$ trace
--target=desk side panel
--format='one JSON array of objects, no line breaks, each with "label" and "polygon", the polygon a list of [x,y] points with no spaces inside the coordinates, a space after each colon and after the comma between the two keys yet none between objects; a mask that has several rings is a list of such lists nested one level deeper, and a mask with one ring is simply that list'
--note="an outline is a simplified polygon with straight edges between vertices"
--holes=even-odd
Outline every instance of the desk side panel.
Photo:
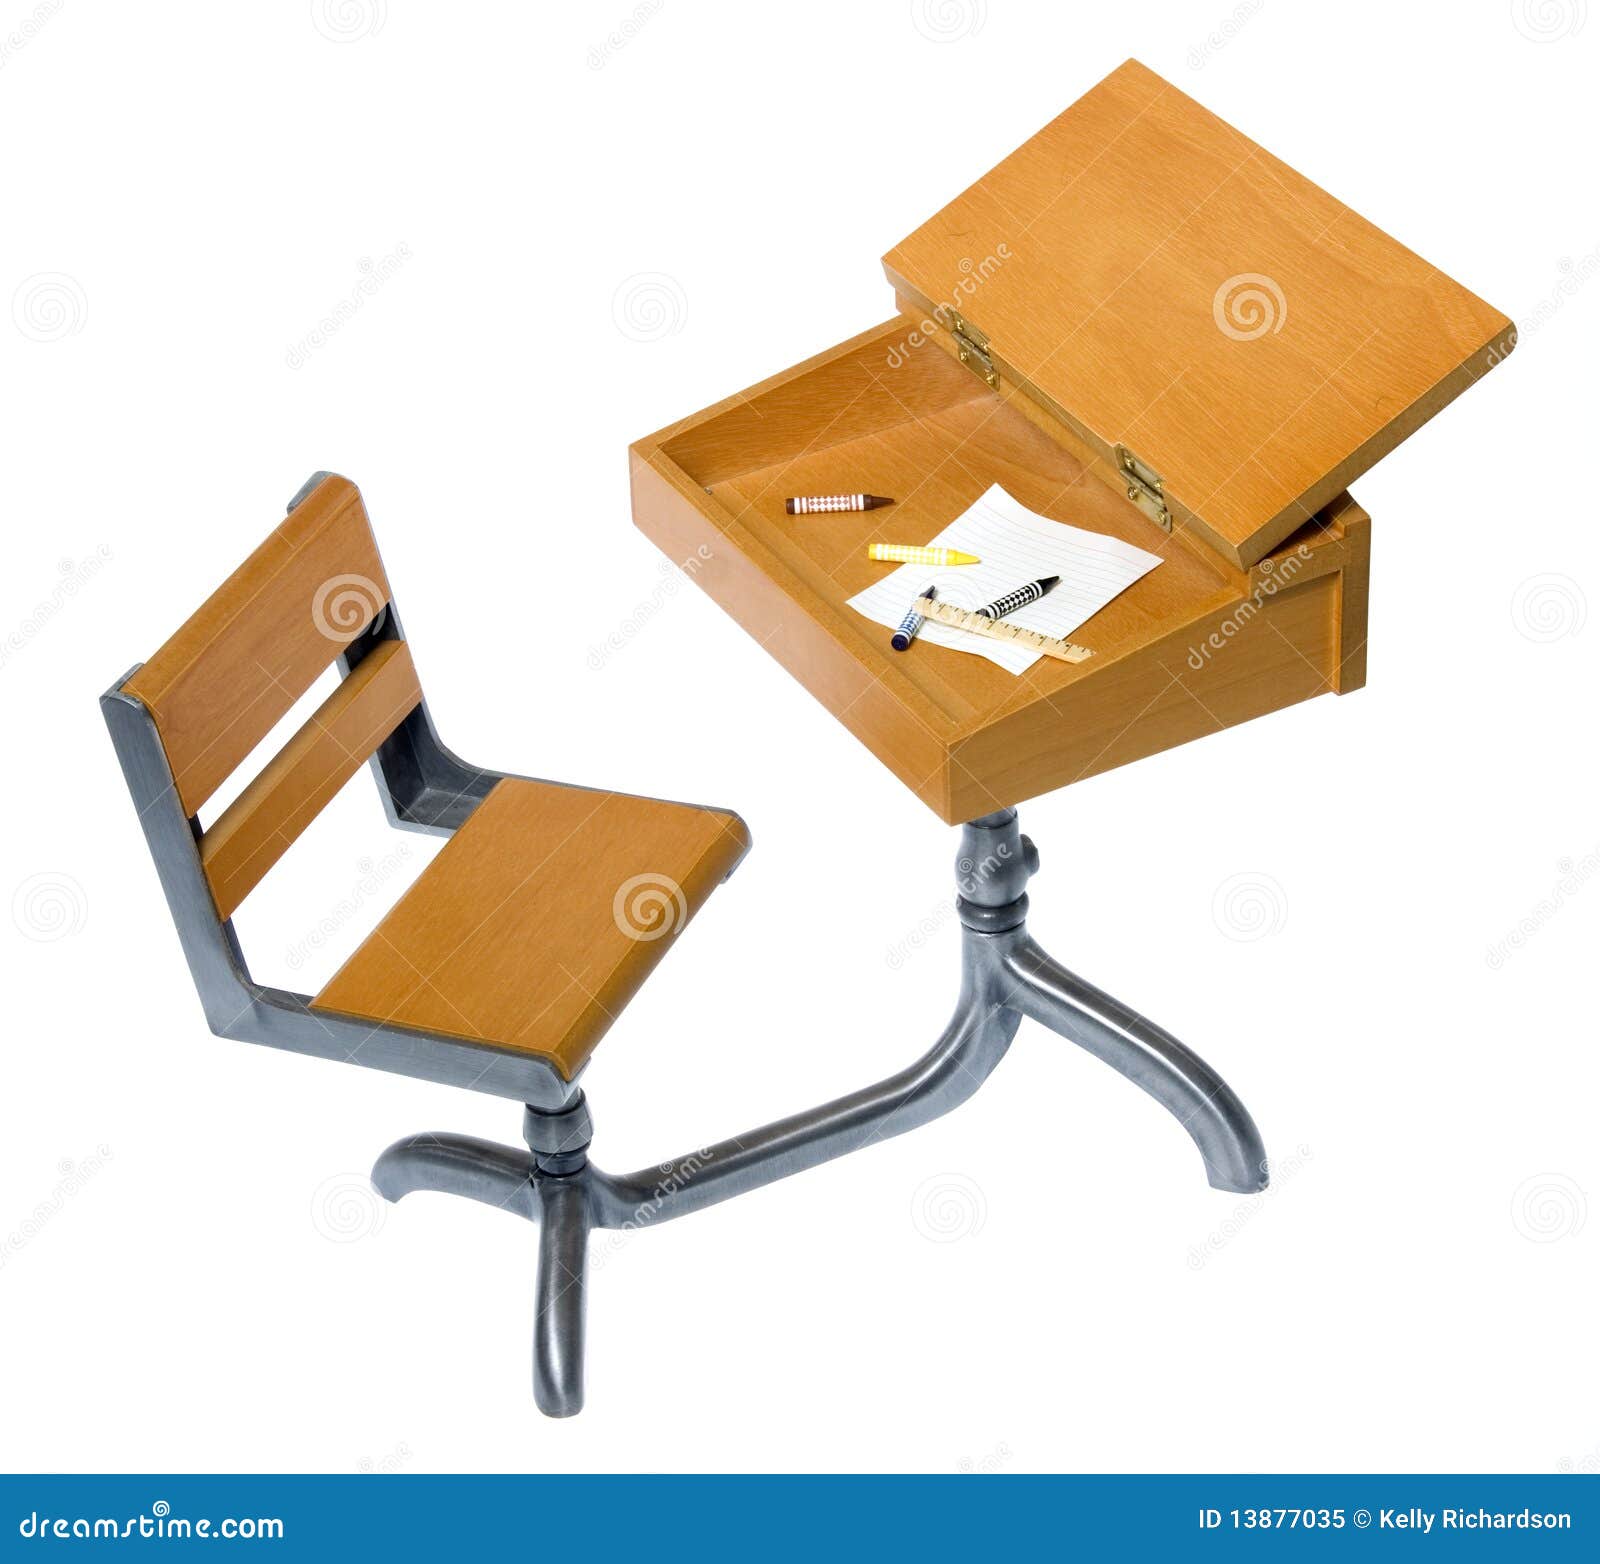
[{"label": "desk side panel", "polygon": [[1338,688],[1341,569],[1215,613],[1159,643],[1130,654],[981,730],[956,748],[951,760],[953,818],[970,818],[1003,801],[1013,804]]},{"label": "desk side panel", "polygon": [[949,753],[955,729],[932,712],[920,716],[891,691],[783,584],[784,570],[776,560],[759,559],[710,513],[713,501],[656,449],[642,442],[629,451],[634,523],[728,613],[746,631],[937,814],[950,822]]}]

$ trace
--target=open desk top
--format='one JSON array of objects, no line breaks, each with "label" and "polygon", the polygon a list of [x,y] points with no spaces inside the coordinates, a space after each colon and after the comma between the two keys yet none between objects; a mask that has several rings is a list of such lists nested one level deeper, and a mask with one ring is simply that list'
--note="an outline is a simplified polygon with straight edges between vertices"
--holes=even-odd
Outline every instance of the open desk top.
[{"label": "open desk top", "polygon": [[[1344,693],[1365,682],[1369,520],[1341,487],[1510,350],[1511,323],[1146,70],[1130,61],[885,258],[902,314],[636,443],[631,450],[635,521],[944,820],[959,822],[1326,691]],[[920,642],[902,654],[846,601],[889,568],[866,560],[869,541],[926,542],[996,481],[1031,510],[1157,552],[1164,561],[1072,634],[1095,655],[1079,665],[1044,660],[1017,678],[983,659]],[[1232,314],[1228,283],[1275,266],[1282,275],[1278,328]],[[895,505],[869,512],[787,517],[786,495],[860,491],[893,496]],[[1146,172],[1136,217],[1108,196]],[[1268,288],[1251,308],[1278,308]]]}]

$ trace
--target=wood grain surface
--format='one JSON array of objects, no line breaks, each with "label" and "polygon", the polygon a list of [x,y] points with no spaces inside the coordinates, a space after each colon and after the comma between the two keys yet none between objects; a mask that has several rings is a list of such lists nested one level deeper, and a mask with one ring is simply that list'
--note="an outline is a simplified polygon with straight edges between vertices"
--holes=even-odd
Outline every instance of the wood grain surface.
[{"label": "wood grain surface", "polygon": [[[1345,637],[1364,632],[1365,571],[1342,592],[1339,573],[1364,566],[1368,541],[1365,513],[1343,494],[1249,572],[1222,558],[1188,527],[1169,535],[1093,472],[1093,455],[1075,453],[1050,416],[1013,385],[992,391],[903,315],[641,441],[631,451],[635,521],[926,804],[953,824],[1325,691],[1356,687],[1361,657]],[[887,631],[847,608],[847,600],[888,568],[865,558],[869,541],[927,541],[994,482],[1043,515],[1135,543],[1164,561],[1071,635],[1096,654],[1079,665],[1042,660],[1019,679],[981,658],[919,642],[906,654],[890,650]],[[791,518],[782,509],[787,494],[860,490],[895,497],[892,507]]]},{"label": "wood grain surface", "polygon": [[313,1000],[315,1008],[539,1054],[570,1079],[690,919],[745,852],[750,841],[743,821],[727,812],[535,781],[509,779],[499,782],[416,883]]},{"label": "wood grain surface", "polygon": [[1162,475],[1170,508],[1233,564],[1250,566],[1511,350],[1516,334],[1508,318],[1139,63],[1129,60],[883,257],[891,284],[922,313],[952,307],[986,337],[996,368],[1106,457],[1121,442]]},{"label": "wood grain surface", "polygon": [[192,816],[388,600],[389,590],[358,489],[343,477],[329,476],[273,530],[270,536],[122,686],[150,710],[170,762],[184,810]]},{"label": "wood grain surface", "polygon": [[221,918],[229,917],[304,829],[422,698],[408,645],[392,639],[376,646],[203,834],[200,845],[202,864]]}]

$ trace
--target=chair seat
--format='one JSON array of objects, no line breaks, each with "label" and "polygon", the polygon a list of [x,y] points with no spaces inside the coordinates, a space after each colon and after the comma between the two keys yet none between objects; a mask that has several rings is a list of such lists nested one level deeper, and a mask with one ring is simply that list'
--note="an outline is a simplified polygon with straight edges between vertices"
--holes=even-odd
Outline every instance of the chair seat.
[{"label": "chair seat", "polygon": [[541,1055],[569,1081],[693,915],[743,856],[750,839],[742,819],[730,812],[511,777],[498,783],[417,881],[312,1001],[312,1008]]}]

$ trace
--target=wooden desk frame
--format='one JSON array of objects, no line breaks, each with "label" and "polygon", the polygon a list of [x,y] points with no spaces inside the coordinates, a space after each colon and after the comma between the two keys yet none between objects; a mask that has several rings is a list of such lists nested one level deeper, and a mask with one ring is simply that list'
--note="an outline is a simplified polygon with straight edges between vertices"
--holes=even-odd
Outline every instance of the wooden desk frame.
[{"label": "wooden desk frame", "polygon": [[[1344,493],[1251,570],[1231,565],[1182,524],[1169,535],[1126,497],[1126,486],[1097,455],[1004,380],[994,390],[957,361],[948,332],[928,333],[917,316],[903,314],[637,442],[631,449],[635,523],[945,822],[954,825],[1325,692],[1346,693],[1364,684],[1370,518]],[[904,655],[890,650],[887,632],[847,607],[847,599],[883,573],[865,558],[868,541],[925,541],[996,480],[1032,509],[1160,554],[1165,561],[1072,634],[1096,654],[1079,665],[1044,660],[1019,678],[971,655],[920,642]],[[788,493],[864,491],[895,495],[895,505],[867,512],[788,518],[782,508]]]}]

